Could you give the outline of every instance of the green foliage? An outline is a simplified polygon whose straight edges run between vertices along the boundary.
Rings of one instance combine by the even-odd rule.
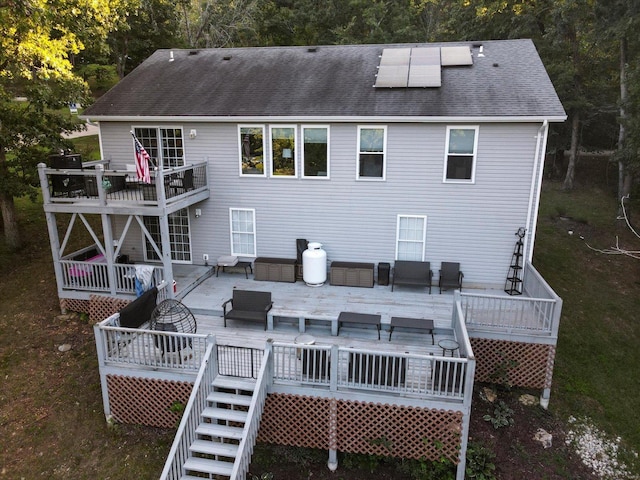
[[[491,450],[478,443],[470,442],[467,447],[466,459],[465,478],[479,480],[495,480],[496,478],[494,472],[496,467],[494,463],[495,455]]]
[[[443,457],[436,461],[422,460],[405,460],[398,464],[398,468],[403,474],[408,475],[413,479],[418,480],[454,480],[456,476],[456,467],[453,462]]]
[[[483,418],[485,421],[489,421],[493,425],[494,429],[498,429],[504,427],[512,426],[514,423],[513,414],[514,412],[504,401],[500,400],[494,407],[493,415],[489,414],[484,415]]]
[[[274,478],[274,474],[270,472],[265,472],[260,475],[255,475],[250,473],[248,474],[250,479],[251,480],[273,480]]]
[[[512,386],[510,375],[510,371],[514,368],[518,366],[519,362],[515,360],[507,358],[506,354],[503,352],[497,352],[501,359],[496,365],[494,370],[488,378],[499,387],[509,390]]]

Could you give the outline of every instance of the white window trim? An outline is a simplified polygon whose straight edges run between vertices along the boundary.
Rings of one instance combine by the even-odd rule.
[[[387,125],[358,125],[357,138],[357,151],[356,155],[357,159],[356,164],[356,180],[363,181],[386,181],[387,153]],[[383,129],[383,151],[381,152],[383,156],[383,166],[382,177],[360,177],[360,155],[364,153],[372,153],[370,152],[361,152],[360,148],[361,130],[364,129]]]
[[[193,255],[191,217],[189,207],[185,207],[186,213],[185,217],[187,221],[187,224],[189,252],[190,260],[178,260],[173,258],[175,250],[172,247],[176,244],[170,240],[171,250],[170,256],[171,256],[171,264],[193,264]],[[158,262],[163,259],[153,258],[149,249],[147,249],[147,239],[143,232],[142,239],[142,250],[144,253],[144,261],[149,262]],[[157,244],[158,248],[162,249],[162,240],[161,235],[159,232],[160,237]],[[178,210],[172,213],[181,212]],[[144,216],[143,218],[143,225],[144,223]],[[153,253],[156,253],[154,249]],[[157,221],[160,222],[159,218]]]
[[[269,143],[270,147],[269,151],[270,155],[270,177],[277,178],[298,178],[298,168],[297,155],[298,148],[297,143],[297,125],[284,125],[276,124],[274,125],[269,125]],[[276,175],[274,166],[273,141],[273,130],[281,128],[288,128],[293,129],[294,133],[294,150],[293,155],[294,171],[294,175]]]
[[[238,208],[230,207],[229,210],[229,222],[230,244],[230,249],[231,255],[244,257],[247,258],[257,258],[257,231],[255,208]],[[240,253],[234,252],[234,247],[233,236],[234,232],[233,227],[233,211],[240,211],[251,212],[253,221],[253,255],[248,254],[244,253]],[[243,233],[249,233],[247,232],[240,232]]]
[[[427,215],[415,215],[397,214],[396,236],[396,240],[395,259],[398,259],[400,237],[400,220],[403,218],[418,218],[423,219],[423,226],[422,241],[413,241],[416,243],[422,243],[422,248],[421,261],[425,261],[426,242],[427,222]],[[409,240],[401,240],[404,242],[409,242]]]
[[[475,184],[475,175],[476,169],[477,151],[479,132],[479,125],[452,125],[446,127],[446,138],[444,158],[443,183],[471,184]],[[448,179],[447,176],[448,159],[449,155],[450,131],[459,129],[466,130],[475,130],[474,138],[474,142],[472,160],[471,179]]]
[[[185,141],[184,128],[182,125],[169,125],[145,124],[139,125],[131,125],[130,131],[135,133],[136,129],[155,129],[159,135],[161,129],[167,130],[168,129],[177,129],[181,130],[182,146],[183,151],[182,166],[187,165],[187,146]],[[163,149],[161,141],[158,147],[158,153],[159,157],[156,159],[158,163],[157,167],[164,164]],[[133,152],[132,155],[133,162],[135,165],[135,143],[132,137]],[[153,162],[150,162],[150,169],[154,168]],[[160,134],[157,139],[161,140]],[[164,167],[168,169],[172,167]]]
[[[330,178],[330,125],[302,125],[301,128],[300,144],[301,144],[300,152],[301,164],[301,178],[307,179],[320,180],[329,180]],[[304,146],[304,135],[305,129],[315,129],[325,128],[327,132],[327,176],[308,176],[304,175],[305,169]]]
[[[264,124],[239,124],[237,132],[238,148],[238,158],[239,176],[247,178],[263,178],[267,176],[267,164],[268,166],[266,145],[267,137],[266,129]],[[244,174],[242,170],[242,137],[241,133],[243,128],[259,128],[262,130],[263,166],[263,170],[262,174]]]

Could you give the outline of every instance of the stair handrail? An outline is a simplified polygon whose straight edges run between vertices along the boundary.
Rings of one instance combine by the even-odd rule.
[[[215,353],[215,340],[213,335],[208,335],[206,349],[203,362],[199,370],[193,386],[192,392],[186,405],[169,453],[159,480],[178,480],[182,475],[182,468],[189,455],[189,447],[195,439],[195,431],[200,422],[200,416],[207,404],[207,397],[212,389],[212,384],[217,372],[217,361]]]
[[[248,470],[258,434],[261,418],[266,400],[268,387],[271,381],[273,360],[272,341],[268,340],[259,372],[256,380],[256,384],[243,432],[242,440],[241,440],[230,477],[231,480],[244,479]]]

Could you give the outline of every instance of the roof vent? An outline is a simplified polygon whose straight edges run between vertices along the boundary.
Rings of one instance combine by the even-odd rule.
[[[172,62],[174,61],[174,52],[172,51],[170,51],[170,56],[169,61]]]
[[[232,56],[230,55],[225,55],[223,58],[223,60],[227,61],[231,60]]]
[[[314,53],[318,51],[317,47],[308,47],[307,50],[307,52]]]
[[[189,50],[189,55],[196,55],[200,52],[197,50],[191,50],[190,52]]]

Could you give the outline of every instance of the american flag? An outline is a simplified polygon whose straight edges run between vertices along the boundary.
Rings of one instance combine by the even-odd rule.
[[[144,183],[151,183],[150,174],[149,161],[150,163],[150,157],[142,145],[133,132],[131,132],[134,140],[135,148],[135,159],[137,179]]]

